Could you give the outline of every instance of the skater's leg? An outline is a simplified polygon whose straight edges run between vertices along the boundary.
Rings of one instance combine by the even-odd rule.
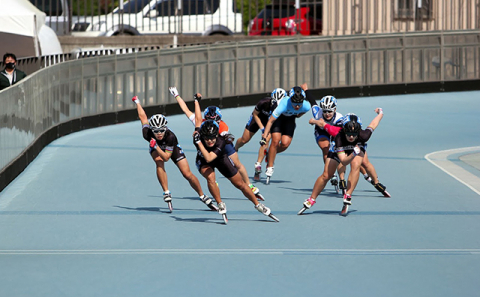
[[[265,157],[265,152],[268,147],[269,147],[269,143],[271,139],[271,134],[269,134],[266,139],[266,144],[261,146],[260,147],[258,152],[257,163],[261,163],[266,156]]]
[[[259,203],[255,195],[250,188],[247,183],[245,183],[239,173],[238,173],[233,176],[229,178],[229,179],[234,186],[240,190],[241,190],[245,197],[249,199],[254,205],[258,205]]]
[[[286,150],[290,145],[292,140],[292,137],[288,135],[282,135],[280,144],[279,145],[277,149],[277,154],[282,152]]]
[[[339,163],[336,160],[328,158],[326,163],[324,169],[323,173],[317,179],[314,185],[312,193],[310,197],[315,200],[321,192],[325,187],[328,181],[334,174]]]
[[[323,138],[319,138],[319,141],[318,139],[317,144],[322,151],[324,164],[326,163],[328,151],[329,151],[330,144],[330,140],[328,138],[322,137]]]
[[[283,135],[279,132],[275,132],[271,134],[271,141],[270,146],[268,150],[268,160],[267,167],[273,167],[277,152],[282,136]]]
[[[358,155],[351,161],[350,165],[351,167],[349,175],[348,174],[347,189],[346,194],[351,196],[358,182],[360,172],[360,168],[363,160],[362,156]]]
[[[159,156],[158,152],[154,151],[151,155],[156,165],[156,172],[157,178],[164,192],[168,191],[168,180],[164,165],[164,163],[163,159]]]
[[[243,146],[250,141],[253,136],[255,133],[252,132],[247,129],[244,129],[244,133],[243,133],[242,137],[238,138],[235,144],[235,150],[237,151]]]
[[[240,161],[237,153],[235,153],[229,156],[232,161],[233,161],[239,172],[243,181],[249,185],[251,184],[249,178],[248,174],[245,167],[244,166]]]
[[[196,191],[199,196],[203,196],[204,194],[199,181],[197,177],[191,172],[187,159],[183,159],[176,163],[176,164],[185,179],[189,182],[191,187]]]
[[[372,184],[376,184],[379,182],[377,174],[375,169],[372,163],[370,163],[368,157],[367,152],[365,152],[365,155],[362,164],[362,173],[363,175],[368,174],[368,175],[372,180]]]
[[[214,198],[217,203],[221,203],[222,201],[221,199],[219,187],[217,186],[216,181],[215,173],[214,169],[208,166],[205,166],[200,169],[200,173],[204,176],[207,181],[208,188],[211,194]]]

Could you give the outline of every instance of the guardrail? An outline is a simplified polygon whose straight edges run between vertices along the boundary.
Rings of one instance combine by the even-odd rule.
[[[246,104],[241,101],[242,96],[270,93],[276,87],[290,88],[306,81],[311,89],[328,89],[334,95],[342,88],[358,87],[359,92],[348,94],[352,96],[362,96],[361,89],[370,86],[387,86],[419,83],[476,80],[480,79],[480,31],[444,32],[339,37],[297,38],[175,48],[120,55],[100,56],[65,62],[42,69],[15,85],[0,92],[0,186],[8,184],[36,155],[51,140],[76,130],[100,125],[104,122],[99,115],[108,115],[111,123],[136,119],[133,113],[120,119],[119,115],[132,110],[131,97],[138,95],[145,107],[161,105],[161,110],[167,112],[166,106],[177,103],[168,92],[168,86],[177,86],[181,94],[193,94],[199,91],[207,98],[219,98],[231,106]]]

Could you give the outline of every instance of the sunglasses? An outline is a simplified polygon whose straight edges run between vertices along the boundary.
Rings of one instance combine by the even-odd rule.
[[[156,134],[163,133],[165,133],[167,129],[168,128],[160,128],[156,129],[152,129],[152,132]]]
[[[323,114],[324,113],[328,114],[326,113],[330,114],[328,113],[332,113],[335,111],[331,110],[323,110]]]
[[[345,133],[346,136],[350,136],[354,137],[358,136],[358,133],[356,132],[345,132]]]
[[[203,139],[206,140],[212,140],[216,139],[216,136],[203,136]]]

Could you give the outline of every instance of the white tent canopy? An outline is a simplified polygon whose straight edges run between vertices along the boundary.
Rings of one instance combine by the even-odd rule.
[[[55,33],[51,34],[53,30],[45,25],[45,21],[46,15],[27,0],[0,0],[0,54],[2,57],[4,53],[9,52],[14,53],[18,58],[56,54],[62,53],[61,46]]]

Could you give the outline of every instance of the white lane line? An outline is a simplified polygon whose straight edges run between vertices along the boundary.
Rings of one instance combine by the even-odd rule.
[[[0,255],[121,255],[168,254],[194,255],[201,254],[208,254],[239,255],[252,254],[263,255],[267,254],[272,255],[466,255],[476,255],[480,254],[480,249],[104,249],[92,250],[0,250]]]
[[[471,147],[455,149],[445,150],[430,153],[424,156],[428,161],[466,186],[479,195],[480,195],[480,178],[452,162],[448,160],[448,156],[453,154],[464,153],[475,151],[480,151],[480,146],[475,147]]]

